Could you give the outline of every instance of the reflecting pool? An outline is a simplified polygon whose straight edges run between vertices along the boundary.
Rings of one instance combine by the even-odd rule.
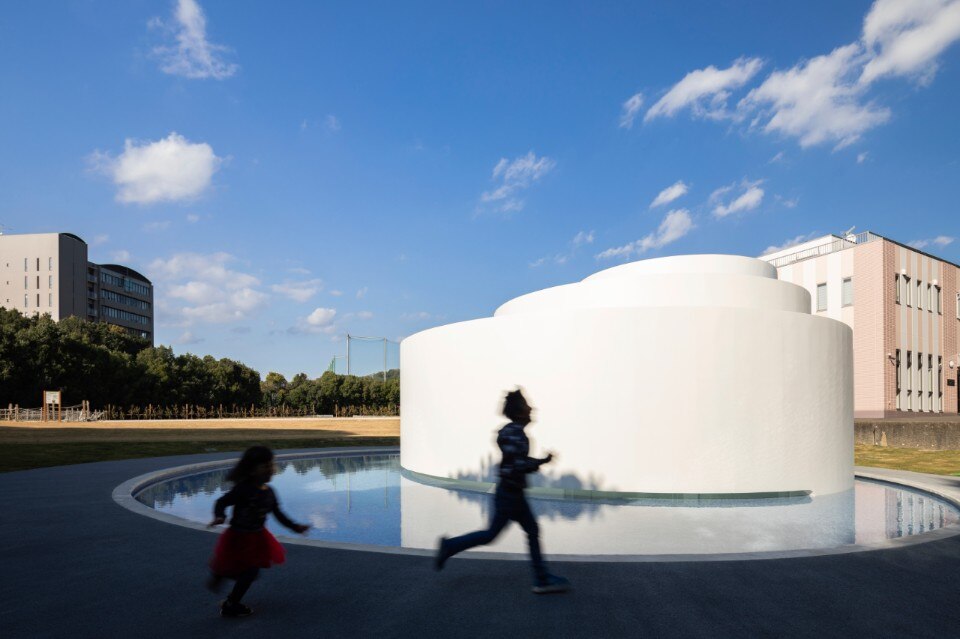
[[[754,552],[828,548],[852,544],[871,544],[935,530],[960,521],[960,514],[953,506],[926,494],[877,482],[857,479],[854,489],[841,494],[751,500],[733,499],[694,502],[651,499],[598,501],[594,500],[530,498],[531,505],[540,520],[542,545],[548,554],[685,554]],[[307,537],[318,540],[416,548],[434,548],[440,534],[455,535],[486,526],[492,497],[485,493],[427,485],[402,474],[397,454],[358,455],[354,454],[278,461],[278,473],[271,482],[284,509],[293,519],[311,524]],[[229,488],[224,468],[162,481],[137,492],[136,499],[151,508],[192,521],[209,523],[214,501]],[[520,528],[513,524],[487,551],[526,553],[526,543]],[[271,519],[267,526],[276,534],[293,535]]]

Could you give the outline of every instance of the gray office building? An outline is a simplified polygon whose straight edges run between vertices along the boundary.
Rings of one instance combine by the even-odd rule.
[[[91,321],[99,321],[118,326],[154,344],[153,286],[147,278],[129,267],[113,264],[95,264],[88,261],[88,246],[79,236],[69,233],[0,235],[0,306],[20,310],[24,315],[49,314],[56,321],[69,316],[76,316]]]

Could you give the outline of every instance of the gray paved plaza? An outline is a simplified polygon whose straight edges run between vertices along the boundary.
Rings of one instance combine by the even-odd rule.
[[[887,550],[803,558],[744,561],[649,563],[557,563],[556,570],[571,578],[577,589],[569,595],[539,597],[529,592],[527,565],[514,561],[454,559],[443,573],[433,573],[428,558],[288,545],[288,563],[265,572],[245,600],[258,611],[252,618],[236,620],[218,618],[216,597],[204,590],[205,564],[215,539],[214,535],[144,517],[118,506],[110,496],[115,486],[132,477],[166,467],[233,456],[203,455],[118,461],[0,474],[0,536],[4,573],[0,583],[0,636],[7,637],[378,637],[474,637],[497,636],[536,637],[861,637],[960,636],[960,536]],[[934,478],[942,490],[960,492],[960,478]]]

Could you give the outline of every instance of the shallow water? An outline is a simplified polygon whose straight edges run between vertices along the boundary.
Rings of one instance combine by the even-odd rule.
[[[531,498],[530,503],[540,523],[544,551],[550,554],[688,554],[775,551],[837,547],[850,544],[869,544],[928,532],[960,521],[960,514],[953,506],[920,492],[859,479],[853,490],[835,495],[763,500],[722,500],[705,505],[653,500],[605,501]],[[488,494],[430,486],[402,477],[398,455],[353,455],[281,461],[271,483],[289,517],[313,526],[306,537],[319,540],[433,549],[440,534],[456,535],[486,526],[492,497]],[[139,492],[135,497],[147,506],[188,520],[209,523],[214,501],[230,487],[225,481],[226,468],[160,482]],[[487,550],[524,553],[527,545],[521,530],[514,524]],[[268,528],[276,534],[293,535],[270,518]]]

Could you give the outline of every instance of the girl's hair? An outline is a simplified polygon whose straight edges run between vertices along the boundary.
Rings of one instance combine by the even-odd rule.
[[[238,463],[226,476],[226,480],[236,483],[250,478],[254,473],[258,466],[262,464],[271,462],[274,457],[273,453],[267,446],[254,446],[247,449]]]
[[[522,411],[529,406],[520,389],[518,389],[507,393],[504,403],[502,414],[514,422],[519,421],[524,416]]]

